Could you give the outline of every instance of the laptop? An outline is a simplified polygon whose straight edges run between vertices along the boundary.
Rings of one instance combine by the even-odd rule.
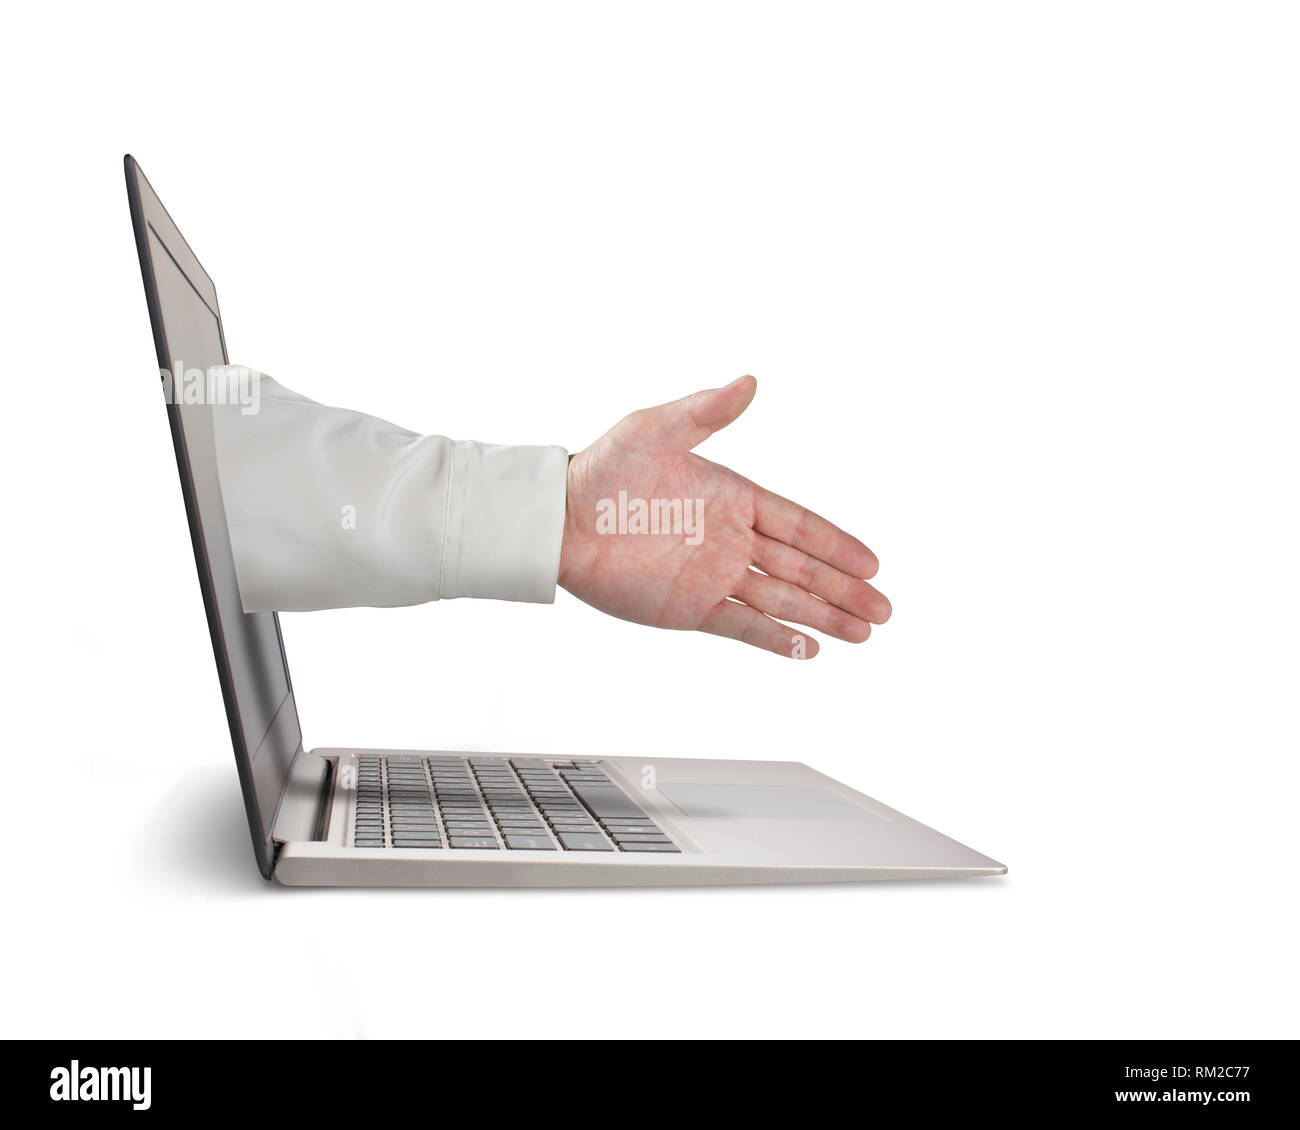
[[[243,612],[217,472],[211,407],[176,395],[171,373],[229,363],[216,288],[131,155],[124,158],[128,197],[159,368],[170,394],[166,405],[204,605],[257,864],[263,877],[292,885],[555,887],[827,882],[1001,875],[1005,866],[798,762],[730,760],[329,748],[305,749],[277,614]]]

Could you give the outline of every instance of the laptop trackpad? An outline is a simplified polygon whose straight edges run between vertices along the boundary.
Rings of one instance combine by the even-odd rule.
[[[700,783],[673,783],[658,785],[658,791],[663,794],[687,816],[695,818],[730,818],[841,820],[879,820],[875,814],[828,790],[819,788]]]

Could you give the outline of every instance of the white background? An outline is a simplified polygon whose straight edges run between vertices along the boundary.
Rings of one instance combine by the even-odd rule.
[[[1261,4],[665,4],[129,5],[11,9],[0,49],[3,179],[5,853],[0,1034],[7,1036],[647,1035],[1228,1037],[1296,1035],[1297,302],[1300,297],[1297,26],[1293,8]],[[814,765],[1010,865],[1006,879],[845,887],[581,892],[289,890],[258,878],[247,838],[163,410],[120,167],[135,154],[219,287],[231,355],[314,397],[456,437],[583,446],[627,411],[754,372],[757,401],[705,454],[827,514],[875,547],[896,616],[861,648],[829,642],[814,663],[796,664],[713,637],[656,632],[603,617],[561,593],[554,608],[471,602],[283,617],[307,744],[795,759]]]

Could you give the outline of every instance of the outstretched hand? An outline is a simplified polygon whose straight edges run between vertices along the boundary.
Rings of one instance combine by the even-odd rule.
[[[890,616],[890,603],[866,579],[877,574],[878,559],[863,543],[811,512],[692,452],[709,435],[733,422],[753,400],[757,381],[747,375],[722,388],[703,391],[677,401],[632,413],[570,460],[559,584],[579,599],[613,616],[654,627],[703,631],[731,638],[789,657],[811,657],[819,651],[817,641],[779,621],[805,625],[842,640],[859,643]]]

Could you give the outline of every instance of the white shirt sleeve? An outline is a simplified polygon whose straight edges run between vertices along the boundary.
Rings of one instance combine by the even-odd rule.
[[[257,373],[253,412],[237,403],[213,406],[218,472],[244,610],[300,611],[349,606],[398,606],[463,596],[543,603],[554,601],[565,512],[567,451],[556,446],[498,446],[415,433],[362,413],[318,404]]]

